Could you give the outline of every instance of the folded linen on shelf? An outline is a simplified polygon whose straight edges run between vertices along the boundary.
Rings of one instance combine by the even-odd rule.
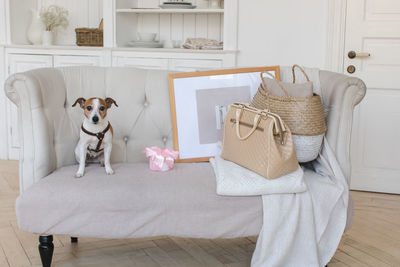
[[[303,178],[303,169],[299,166],[297,170],[293,172],[276,179],[272,179],[270,180],[232,162],[230,162],[218,156],[209,160],[215,172],[217,185],[217,195],[242,196],[274,194],[297,193],[305,192],[307,188]]]
[[[218,42],[220,41],[204,38],[187,38],[186,42],[183,45],[183,47],[187,49],[191,49],[218,50],[222,50],[223,48],[223,42]]]

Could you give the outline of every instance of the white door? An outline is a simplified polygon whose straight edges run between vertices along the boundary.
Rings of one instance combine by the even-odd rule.
[[[349,74],[354,66],[354,73],[350,74],[361,78],[367,85],[367,95],[355,112],[352,141],[352,165],[351,188],[357,190],[374,191],[400,194],[400,0],[352,0],[347,2],[346,30],[345,45],[344,73]],[[353,59],[354,54],[347,55],[351,51],[358,53]]]
[[[8,54],[8,75],[16,73],[23,72],[34,69],[38,68],[51,67],[53,66],[53,57],[49,55],[30,55],[12,54]],[[11,101],[7,100],[7,107],[8,139],[8,159],[19,159],[19,151],[20,143],[19,145],[18,126],[18,115],[17,108]]]

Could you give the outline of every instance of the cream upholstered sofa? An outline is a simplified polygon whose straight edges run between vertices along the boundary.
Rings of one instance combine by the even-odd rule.
[[[171,171],[163,173],[150,172],[143,150],[147,146],[172,147],[172,139],[167,76],[167,71],[128,68],[66,67],[68,68],[39,69],[11,76],[6,83],[6,95],[18,106],[20,123],[20,184],[21,194],[17,200],[16,209],[19,227],[25,231],[39,234],[39,249],[44,266],[50,266],[53,251],[52,234],[61,234],[76,237],[129,238],[165,235],[210,238],[258,235],[262,224],[262,206],[261,197],[224,197],[216,195],[215,177],[209,163],[179,164]],[[77,143],[82,116],[82,109],[70,107],[77,98],[90,96],[111,97],[117,101],[119,107],[109,111],[108,116],[114,129],[112,159],[115,175],[107,176],[103,168],[95,165],[87,166],[83,179],[75,179],[74,174],[77,168],[73,150]],[[350,174],[349,148],[353,110],[365,94],[366,88],[361,80],[332,72],[320,71],[320,77],[323,100],[328,110],[327,119],[328,128],[327,137],[347,178]]]

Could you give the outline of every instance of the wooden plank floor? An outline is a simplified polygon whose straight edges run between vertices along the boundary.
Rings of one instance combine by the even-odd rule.
[[[80,238],[78,244],[71,244],[69,238],[65,236],[55,236],[55,252],[52,266],[64,267],[81,266],[144,266],[148,267],[171,266],[229,266],[233,267],[248,266],[255,247],[256,237],[241,238],[228,240],[222,239],[211,240],[205,239],[193,239],[165,237],[119,240],[111,240],[87,238]],[[361,192],[351,192],[355,202],[355,214],[353,228],[343,236],[340,246],[328,267],[355,266],[400,266],[400,195],[381,194]],[[18,230],[14,208],[15,200],[18,194],[18,166],[16,161],[0,161],[0,267],[41,266],[37,248],[38,236]]]

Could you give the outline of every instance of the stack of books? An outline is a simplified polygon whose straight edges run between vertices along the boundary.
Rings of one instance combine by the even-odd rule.
[[[160,5],[160,8],[167,9],[193,9],[197,7],[191,4],[193,3],[189,2],[188,2],[176,0],[174,1],[167,1],[162,3],[164,4]]]

